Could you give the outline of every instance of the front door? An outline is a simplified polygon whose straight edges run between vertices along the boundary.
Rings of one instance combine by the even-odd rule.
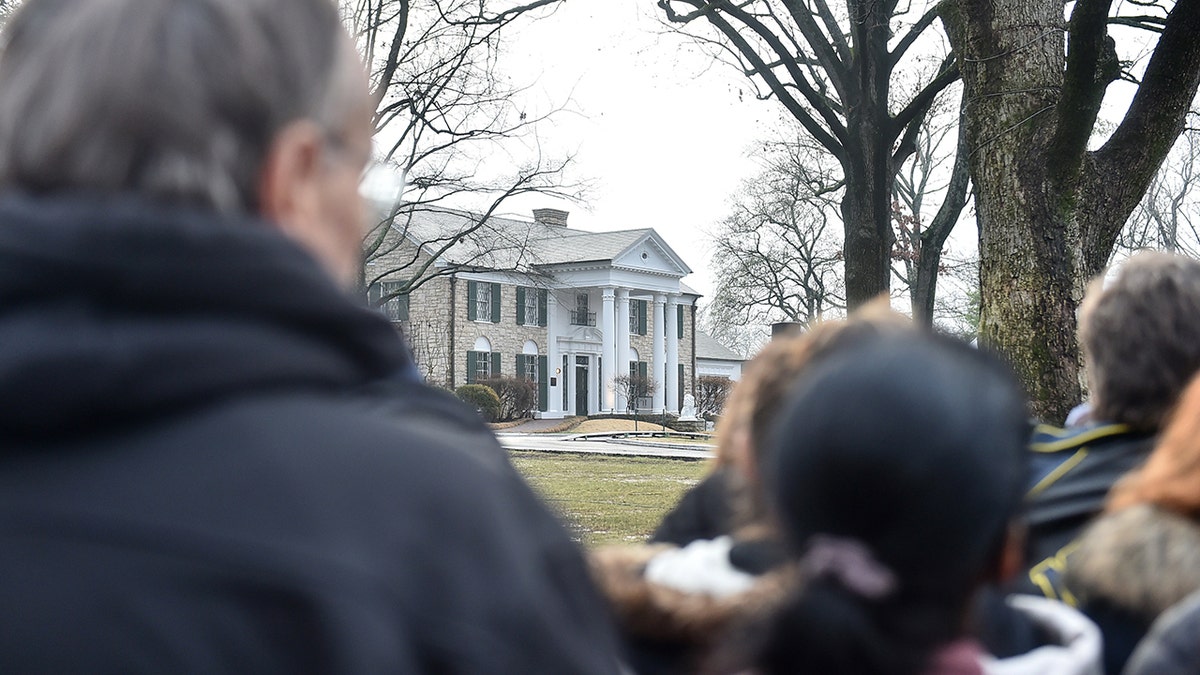
[[[575,409],[577,415],[585,415],[589,414],[588,395],[588,387],[589,357],[585,356],[578,356],[576,359],[575,388],[576,402]]]

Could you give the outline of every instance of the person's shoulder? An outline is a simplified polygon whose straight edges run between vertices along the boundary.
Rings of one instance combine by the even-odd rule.
[[[1040,423],[1035,427],[1031,436],[1029,446],[1030,450],[1039,455],[1052,455],[1076,451],[1085,445],[1103,443],[1138,435],[1133,428],[1125,424],[1109,423],[1096,423],[1087,425],[1062,428]]]

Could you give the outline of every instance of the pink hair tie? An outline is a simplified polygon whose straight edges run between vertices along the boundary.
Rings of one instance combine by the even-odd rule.
[[[800,560],[800,566],[807,578],[832,577],[848,590],[866,599],[880,599],[891,593],[896,585],[895,575],[885,566],[875,559],[868,548],[857,540],[817,534],[811,537],[806,551]]]

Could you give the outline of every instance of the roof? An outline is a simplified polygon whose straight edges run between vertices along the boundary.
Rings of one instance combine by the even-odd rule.
[[[701,359],[744,362],[746,359],[724,345],[715,338],[703,331],[697,330],[695,336],[695,355],[697,359]]]
[[[464,211],[427,206],[413,211],[405,218],[399,216],[393,228],[423,246],[429,255],[437,255],[442,262],[451,265],[498,269],[517,269],[590,262],[611,262],[640,242],[652,237],[664,248],[669,249],[653,229],[647,228],[602,232],[590,232],[537,222],[494,216],[467,234],[459,234],[479,221],[480,215]],[[691,272],[674,252],[670,251],[687,272]],[[441,252],[446,243],[451,245]]]

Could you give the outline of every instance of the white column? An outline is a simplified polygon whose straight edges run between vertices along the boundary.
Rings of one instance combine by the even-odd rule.
[[[577,398],[575,394],[576,366],[575,352],[568,351],[565,355],[567,357],[563,381],[565,387],[566,397],[566,401],[565,412],[569,415],[573,415],[577,414],[576,409]]]
[[[616,377],[627,376],[629,372],[629,351],[630,343],[629,320],[629,293],[627,289],[616,289],[616,313],[614,335],[616,339],[616,358],[612,371]],[[614,398],[614,408],[621,413],[627,410],[627,402],[620,391]]]
[[[564,417],[561,408],[562,393],[565,382],[566,373],[557,373],[561,366],[561,356],[558,346],[558,317],[557,302],[553,290],[547,292],[547,315],[546,319],[547,327],[547,374],[557,384],[548,387],[548,409],[545,416],[551,419]]]
[[[596,356],[589,356],[589,411],[595,410],[600,412],[602,409],[603,401],[602,376]]]
[[[665,306],[666,370],[664,393],[668,412],[679,413],[679,390],[678,367],[679,360],[678,349],[679,344],[678,333],[677,305],[679,296],[675,295],[669,295]]]
[[[616,339],[616,329],[614,325],[614,289],[606,286],[602,291],[602,311],[601,322],[602,338],[601,365],[599,382],[600,408],[601,412],[613,412],[615,393],[613,389],[613,374],[617,359]]]
[[[665,296],[661,294],[655,294],[653,301],[652,327],[651,332],[653,341],[652,358],[652,377],[656,384],[653,395],[652,409],[656,412],[664,410],[665,362],[665,334],[664,330],[666,322],[664,316]]]

